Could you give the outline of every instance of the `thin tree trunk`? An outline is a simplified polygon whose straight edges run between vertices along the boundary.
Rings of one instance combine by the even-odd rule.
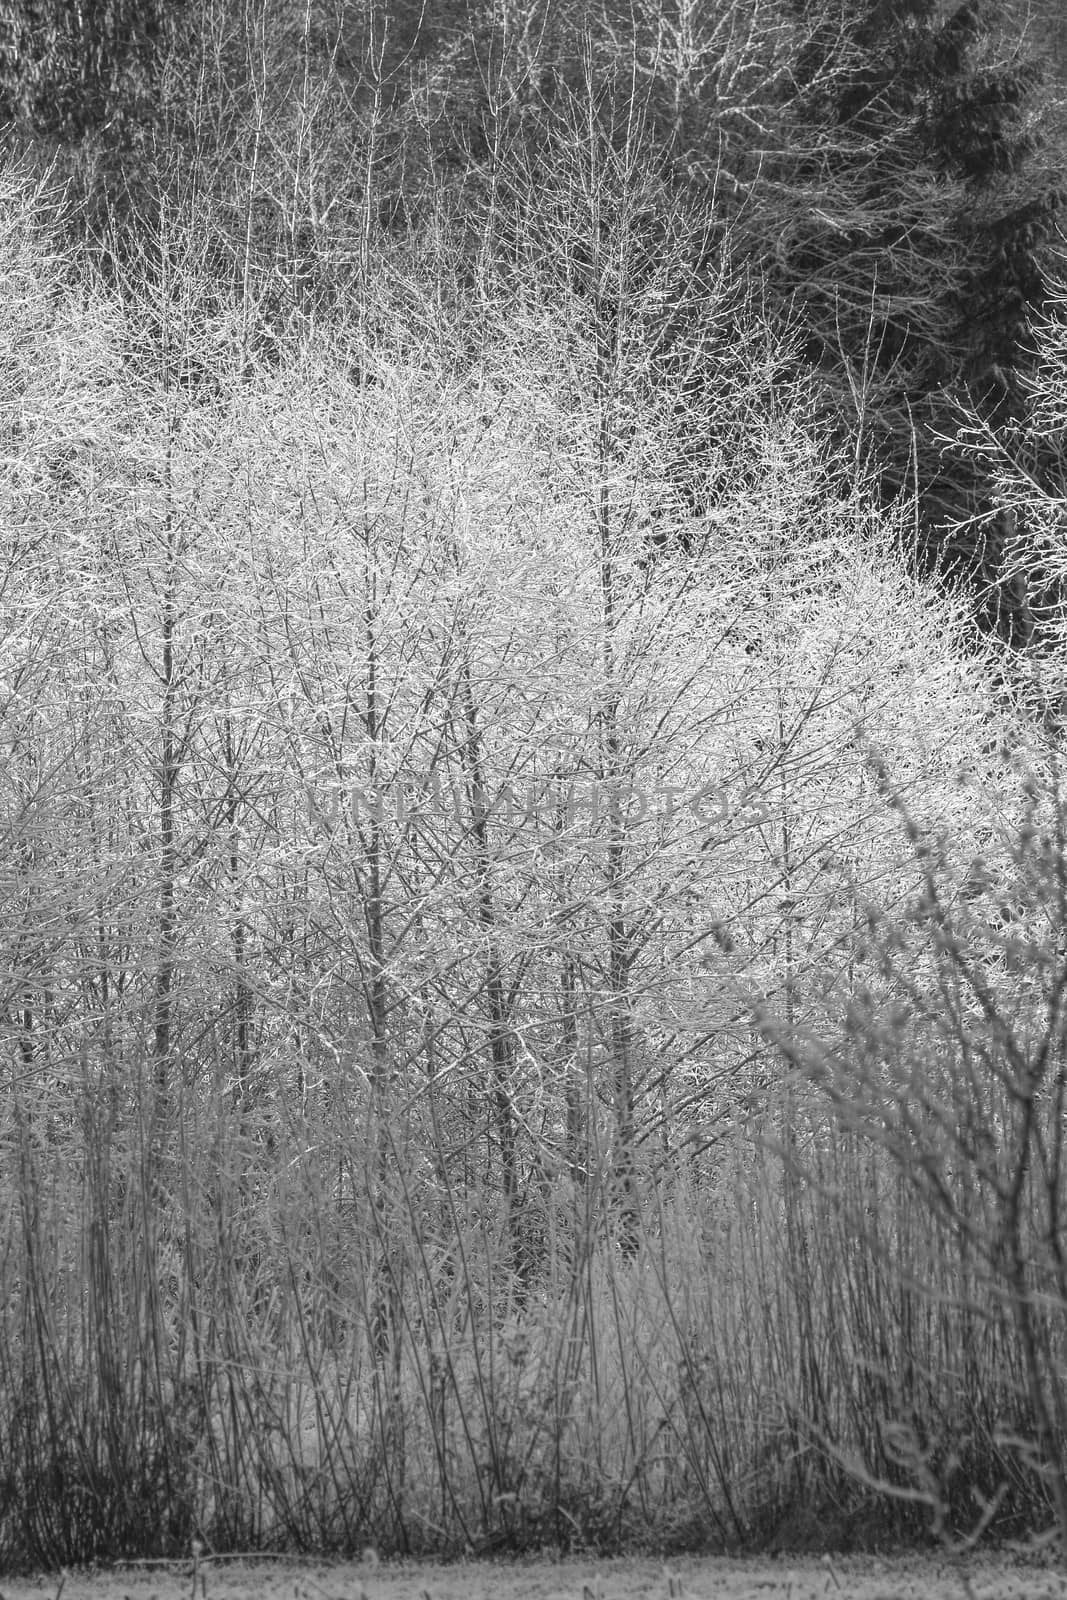
[[[633,1059],[634,1041],[630,997],[632,943],[625,906],[624,881],[626,862],[626,814],[622,790],[624,773],[619,726],[619,689],[616,656],[617,604],[614,542],[615,532],[608,472],[613,456],[608,405],[604,407],[600,439],[601,473],[597,511],[602,618],[601,663],[604,687],[599,722],[601,777],[607,789],[608,985],[609,1033],[614,1083],[615,1127],[613,1178],[623,1248],[629,1255],[636,1251],[639,1233],[639,1216],[635,1179],[635,1118]]]
[[[247,975],[247,924],[240,878],[241,865],[238,820],[239,807],[237,761],[232,718],[227,710],[224,723],[224,740],[227,775],[227,817],[229,833],[229,856],[228,867],[231,896],[231,934],[234,968],[233,1010],[234,1014],[233,1040],[238,1101],[243,1112],[251,1106],[253,1057],[252,1042],[252,994]]]
[[[475,873],[478,884],[477,918],[485,944],[485,990],[489,1021],[489,1044],[491,1067],[491,1094],[499,1151],[501,1183],[513,1256],[517,1246],[517,1208],[519,1192],[516,1125],[512,1101],[515,1043],[498,939],[497,917],[491,876],[487,802],[479,728],[469,664],[465,659],[462,671],[462,692],[465,733],[463,752],[471,814],[471,833],[475,854]]]
[[[171,1063],[173,1044],[173,992],[177,922],[175,887],[176,865],[175,810],[179,760],[175,723],[177,691],[175,649],[177,614],[173,590],[175,557],[172,530],[168,529],[168,589],[163,605],[161,671],[163,693],[161,719],[159,830],[159,895],[154,1006],[153,1051],[155,1086],[161,1103],[171,1089]]]

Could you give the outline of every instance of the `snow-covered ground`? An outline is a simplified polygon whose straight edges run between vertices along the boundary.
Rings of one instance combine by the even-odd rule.
[[[79,1572],[0,1582],[0,1600],[110,1600],[646,1600],[888,1600],[1067,1600],[1067,1568],[999,1555],[979,1555],[961,1559],[858,1556],[760,1559],[680,1558],[667,1564],[649,1557],[605,1561],[576,1559],[457,1563],[452,1565],[362,1562],[333,1563],[287,1559],[249,1562],[206,1560],[197,1564],[133,1565],[97,1572]]]

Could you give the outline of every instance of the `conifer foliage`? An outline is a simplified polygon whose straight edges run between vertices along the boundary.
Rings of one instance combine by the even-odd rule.
[[[802,315],[809,357],[825,372],[849,414],[857,415],[880,459],[886,495],[917,487],[922,503],[920,559],[925,567],[977,580],[992,620],[1011,636],[1020,622],[1005,615],[990,529],[983,526],[984,485],[942,449],[955,402],[963,395],[995,424],[1016,414],[1025,365],[1025,320],[1044,299],[1043,257],[1060,201],[1040,159],[1039,66],[996,35],[992,8],[979,0],[949,10],[936,0],[796,0],[796,16],[805,36],[794,75],[793,134],[780,174],[781,227],[770,265],[771,278]],[[950,523],[968,525],[964,536],[946,534]]]
[[[121,122],[137,102],[147,94],[162,35],[165,12],[160,0],[0,0],[0,121],[67,138],[75,138],[116,118]]]

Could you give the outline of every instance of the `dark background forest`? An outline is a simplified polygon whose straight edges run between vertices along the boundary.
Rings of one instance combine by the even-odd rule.
[[[1061,777],[1067,635],[1066,21],[1057,6],[986,0],[503,0],[391,5],[370,0],[0,0],[0,1285],[0,1563],[12,1567],[260,1548],[454,1554],[536,1549],[826,1548],[1067,1536],[1067,823]]]

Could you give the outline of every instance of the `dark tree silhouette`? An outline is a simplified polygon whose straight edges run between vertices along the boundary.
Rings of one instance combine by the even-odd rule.
[[[0,0],[0,119],[25,129],[73,140],[106,124],[123,123],[149,95],[165,19],[163,0]]]
[[[955,429],[955,405],[962,399],[995,425],[1008,424],[1020,412],[1020,380],[1028,365],[1027,318],[1045,302],[1044,261],[1060,198],[1042,162],[1040,68],[994,30],[991,13],[981,0],[948,10],[936,0],[792,0],[803,38],[794,75],[788,147],[769,186],[773,201],[767,264],[770,282],[803,323],[809,359],[827,376],[847,417],[857,417],[880,466],[885,497],[916,487],[922,504],[916,559],[921,568],[975,584],[985,622],[1017,641],[1027,636],[1029,609],[1024,595],[998,581],[998,531],[983,482],[943,444]]]

